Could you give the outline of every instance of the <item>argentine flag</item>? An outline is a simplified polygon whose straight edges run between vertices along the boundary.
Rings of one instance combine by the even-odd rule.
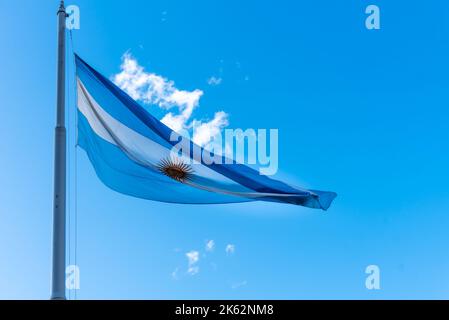
[[[85,150],[100,180],[110,188],[121,193],[140,198],[173,203],[196,204],[212,204],[254,201],[266,201],[286,203],[327,210],[335,197],[336,193],[297,188],[270,178],[249,167],[223,157],[221,163],[206,163],[201,159],[202,149],[189,140],[182,145],[187,148],[175,149],[179,143],[173,139],[177,134],[153,116],[123,91],[76,55],[77,106],[78,116],[78,145]]]

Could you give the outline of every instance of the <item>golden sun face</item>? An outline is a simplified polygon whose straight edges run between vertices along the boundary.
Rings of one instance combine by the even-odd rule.
[[[167,176],[179,182],[183,183],[188,180],[192,179],[193,169],[189,165],[184,163],[180,160],[174,160],[170,158],[160,160],[162,161],[157,165],[158,170]]]

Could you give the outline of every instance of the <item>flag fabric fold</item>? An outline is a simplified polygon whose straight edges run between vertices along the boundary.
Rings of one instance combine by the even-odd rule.
[[[252,201],[265,201],[286,203],[327,210],[336,196],[334,192],[328,192],[298,188],[260,174],[257,170],[223,157],[219,163],[206,163],[199,157],[204,150],[183,136],[184,146],[175,156],[173,151],[179,143],[174,138],[178,135],[157,119],[108,79],[91,67],[77,55],[75,55],[76,69],[78,125],[78,145],[85,150],[99,178],[105,185],[118,192],[139,198],[173,203],[202,204],[234,203]]]

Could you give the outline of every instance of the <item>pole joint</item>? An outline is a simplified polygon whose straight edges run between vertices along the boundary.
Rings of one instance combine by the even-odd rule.
[[[64,13],[67,17],[67,14],[65,8],[64,2],[65,1],[61,0],[59,8],[57,14],[58,16],[60,13]]]

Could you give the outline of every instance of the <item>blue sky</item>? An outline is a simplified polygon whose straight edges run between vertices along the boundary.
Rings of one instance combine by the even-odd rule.
[[[205,206],[167,204],[126,197],[105,187],[96,176],[84,152],[78,149],[78,233],[77,260],[81,273],[81,289],[76,293],[80,299],[231,298],[352,298],[356,299],[403,298],[449,298],[449,283],[449,213],[449,170],[448,107],[449,3],[436,0],[424,4],[420,1],[244,1],[80,1],[66,3],[80,6],[82,28],[73,32],[75,50],[100,72],[111,77],[120,72],[123,53],[130,52],[146,70],[173,80],[178,89],[205,92],[191,119],[211,120],[219,109],[229,114],[229,128],[279,128],[279,162],[282,179],[317,189],[336,191],[339,195],[328,212],[275,203],[253,203]],[[2,155],[0,159],[2,190],[0,197],[0,298],[46,299],[50,296],[52,197],[53,131],[55,119],[56,1],[0,1],[0,27],[2,72],[0,76]],[[70,91],[71,176],[71,261],[74,257],[73,139],[74,91]],[[381,7],[381,30],[365,29],[365,9],[371,3]],[[381,290],[365,289],[365,267],[379,265]],[[198,274],[189,275],[186,253],[199,251]],[[213,76],[223,79],[219,85],[212,86],[206,81]],[[206,241],[214,239],[214,251],[206,251]],[[234,253],[224,251],[228,243],[235,246]],[[161,118],[165,112],[153,107],[154,114]]]

